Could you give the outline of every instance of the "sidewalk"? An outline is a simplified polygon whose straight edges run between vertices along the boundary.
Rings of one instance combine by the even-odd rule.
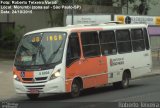
[[[13,74],[12,76],[12,70],[13,60],[4,59],[0,59],[0,89],[1,87],[0,92],[0,101],[1,99],[3,100],[7,99],[7,98],[15,95],[17,93],[15,93],[12,79],[13,77],[12,78]]]
[[[160,75],[160,59],[159,59],[156,57],[152,57],[152,72],[149,73],[143,76],[144,77],[151,76]]]
[[[13,62],[13,60],[7,59],[0,59],[0,70],[1,74],[3,72],[10,72],[12,68]]]

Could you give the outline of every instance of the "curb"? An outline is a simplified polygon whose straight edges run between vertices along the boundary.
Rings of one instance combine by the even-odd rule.
[[[145,78],[149,77],[158,76],[160,75],[160,71],[159,73],[157,72],[153,73],[150,73],[136,78],[135,79]]]

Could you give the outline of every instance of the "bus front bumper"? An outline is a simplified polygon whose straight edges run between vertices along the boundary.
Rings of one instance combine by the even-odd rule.
[[[35,93],[65,93],[65,82],[63,78],[59,77],[53,80],[48,81],[44,83],[23,83],[16,80],[14,80],[14,84],[16,92],[19,93],[23,93],[27,94],[32,93],[30,94]]]

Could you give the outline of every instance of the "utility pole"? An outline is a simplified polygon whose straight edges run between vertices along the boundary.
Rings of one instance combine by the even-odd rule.
[[[72,7],[72,25],[74,25],[74,9]],[[72,0],[72,6],[74,6],[74,0]]]
[[[129,9],[128,4],[128,0],[127,1],[127,16],[128,14],[128,7]]]

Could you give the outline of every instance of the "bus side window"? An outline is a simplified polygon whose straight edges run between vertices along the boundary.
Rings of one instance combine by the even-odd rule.
[[[150,49],[149,44],[149,40],[146,28],[143,29],[143,34],[145,41],[146,49],[149,50]]]
[[[99,44],[98,33],[95,31],[91,31],[89,32],[81,32],[81,38],[83,50],[84,57],[93,57],[100,56],[100,48]]]
[[[131,43],[130,34],[129,30],[116,30],[116,37],[117,41],[118,51],[120,54],[125,53],[127,53],[132,52],[132,48]]]
[[[72,63],[80,58],[80,47],[79,43],[78,34],[76,33],[72,33],[69,38],[69,41],[67,51],[66,66],[70,66]]]
[[[133,51],[137,52],[138,51],[144,51],[145,50],[145,46],[143,34],[142,29],[132,29],[131,31],[132,43],[133,47]]]
[[[114,31],[100,31],[99,34],[100,41],[102,53],[102,55],[113,55],[117,53],[116,44]]]

